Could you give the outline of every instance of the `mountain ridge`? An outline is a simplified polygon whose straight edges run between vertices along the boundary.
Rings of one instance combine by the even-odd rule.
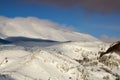
[[[98,39],[88,34],[79,33],[71,30],[66,27],[63,26],[48,20],[44,20],[32,17],[22,18],[21,17],[15,18],[9,18],[5,19],[7,18],[4,19],[4,17],[2,17],[0,25],[0,30],[1,34],[7,35],[5,36],[8,37],[16,37],[18,36],[32,38],[36,38],[45,39],[59,41],[77,41],[81,40],[86,41],[98,41]],[[3,18],[3,22],[2,20]]]
[[[117,56],[119,55],[114,53],[112,54],[107,54],[99,58],[99,51],[103,51],[104,52],[109,46],[109,44],[103,42],[88,34],[80,33],[70,30],[63,26],[48,20],[44,20],[32,17],[22,18],[21,17],[13,18],[0,17],[0,35],[1,41],[9,41],[13,43],[9,44],[0,44],[0,80],[119,80],[120,78],[120,56]]]

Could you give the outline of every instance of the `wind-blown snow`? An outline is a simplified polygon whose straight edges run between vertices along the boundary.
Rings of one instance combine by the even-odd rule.
[[[86,34],[75,32],[63,26],[56,23],[52,22],[48,20],[44,20],[32,17],[23,18],[19,17],[11,19],[9,18],[0,17],[0,34],[3,34],[7,36],[5,37],[11,37],[9,36],[15,37],[19,37],[19,36],[31,38],[36,38],[45,39],[59,41],[77,41],[82,40],[86,41],[87,40],[91,41],[93,40],[97,40],[97,39],[87,34]]]
[[[66,29],[61,28],[61,26],[57,24],[47,20],[42,20],[35,18],[31,17],[25,18],[17,18],[11,19],[3,17],[0,17],[0,37],[2,41],[9,41],[12,43],[6,44],[0,44],[0,80],[120,80],[120,56],[114,53],[105,55],[101,58],[99,58],[99,51],[105,51],[109,46],[109,44],[104,43],[97,39],[87,34],[80,33],[76,32]]]

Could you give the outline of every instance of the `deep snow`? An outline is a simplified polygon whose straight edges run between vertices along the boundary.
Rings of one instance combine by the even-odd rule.
[[[32,17],[26,18],[19,18],[9,19],[4,17],[0,17],[0,36],[1,40],[9,41],[13,43],[7,44],[0,44],[0,80],[120,80],[120,56],[114,53],[105,55],[101,58],[99,60],[99,51],[106,51],[110,44],[104,43],[90,35],[76,32],[70,30],[57,27],[55,26],[61,26],[59,25],[49,21],[36,19],[37,18],[30,18]]]

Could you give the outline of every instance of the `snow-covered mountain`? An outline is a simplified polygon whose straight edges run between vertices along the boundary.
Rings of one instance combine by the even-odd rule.
[[[90,35],[76,32],[70,30],[66,28],[47,20],[42,20],[35,18],[30,17],[26,18],[17,18],[11,19],[4,17],[0,17],[0,35],[1,41],[9,41],[12,43],[8,44],[0,44],[0,80],[120,80],[120,56],[114,53],[105,55],[101,58],[99,58],[99,51],[104,51],[108,48],[110,44],[104,43]]]
[[[51,40],[58,41],[81,41],[79,40],[86,41],[96,41],[97,39],[90,35],[81,33],[75,32],[69,29],[68,29],[65,27],[56,23],[52,22],[48,20],[43,20],[32,17],[24,18],[18,18],[20,17],[11,19],[10,18],[0,17],[0,38],[2,33],[3,35],[4,33],[4,38],[5,36],[8,37],[21,37],[36,38]]]
[[[98,53],[103,47],[107,46],[100,42],[70,42],[66,43],[63,43],[51,46],[44,48],[40,48],[31,52],[23,49],[6,49],[0,50],[0,80],[119,80],[120,74],[120,56],[119,56],[116,54],[111,55],[107,55],[100,59],[98,59],[99,54]]]

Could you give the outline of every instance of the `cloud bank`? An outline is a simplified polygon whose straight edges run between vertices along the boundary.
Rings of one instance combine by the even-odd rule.
[[[113,12],[120,12],[120,0],[22,0],[23,2],[30,3],[45,4],[55,5],[56,6],[68,9],[71,8],[76,7],[80,8],[84,8],[88,10],[89,11],[96,11],[104,13]]]

